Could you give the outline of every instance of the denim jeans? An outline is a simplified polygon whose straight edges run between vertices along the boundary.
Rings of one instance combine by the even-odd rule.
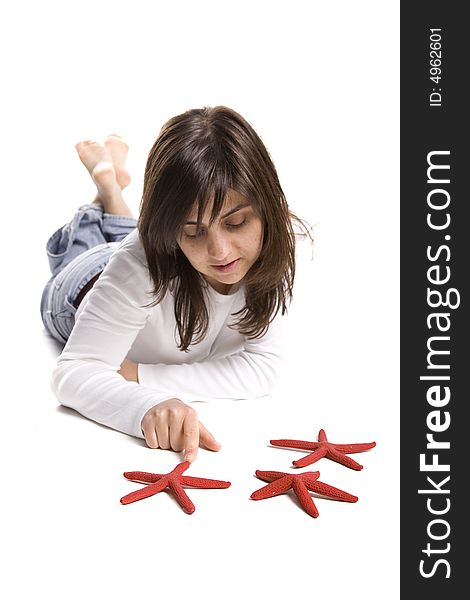
[[[47,283],[42,294],[40,309],[44,325],[49,334],[61,343],[66,342],[73,328],[76,310],[74,303],[81,290],[93,277],[101,273],[115,250],[123,239],[136,228],[136,219],[127,216],[104,213],[103,207],[98,203],[81,206],[75,214],[70,222],[59,229],[49,238],[46,248],[52,276]]]

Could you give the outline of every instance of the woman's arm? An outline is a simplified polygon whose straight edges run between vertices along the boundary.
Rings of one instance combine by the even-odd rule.
[[[168,365],[164,364],[138,364],[138,382],[151,387],[158,387],[163,380],[171,388],[177,387],[183,398],[197,396],[205,399],[210,398],[248,399],[267,395],[271,390],[281,369],[285,344],[284,330],[286,317],[278,314],[262,337],[251,340],[246,339],[242,350],[236,353],[223,358],[211,359],[189,364]]]
[[[160,392],[147,386],[125,380],[118,372],[138,332],[145,326],[150,310],[143,305],[148,304],[150,284],[146,268],[130,252],[117,250],[91,292],[85,307],[79,316],[69,339],[58,360],[52,375],[52,388],[59,401],[95,421],[131,435],[142,437],[141,420],[149,409],[166,400],[177,397],[177,386],[173,391],[167,387]]]

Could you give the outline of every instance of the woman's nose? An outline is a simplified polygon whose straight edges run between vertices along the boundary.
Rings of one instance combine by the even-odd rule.
[[[208,244],[207,249],[209,257],[213,259],[218,261],[222,261],[226,258],[229,258],[230,250],[230,243],[227,237],[224,233],[220,232],[210,232],[208,236]]]

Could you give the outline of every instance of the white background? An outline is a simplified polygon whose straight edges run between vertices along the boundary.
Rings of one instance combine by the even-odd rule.
[[[2,256],[1,527],[3,597],[98,598],[163,597],[205,599],[264,596],[272,598],[318,597],[385,600],[399,598],[399,336],[399,169],[398,2],[250,1],[95,1],[67,2],[45,0],[4,4],[0,16],[1,76]],[[40,294],[49,274],[44,245],[50,234],[70,218],[76,207],[93,199],[93,186],[73,147],[78,140],[120,133],[130,144],[128,164],[133,181],[125,197],[137,213],[147,153],[165,120],[192,107],[227,104],[249,120],[263,139],[275,163],[291,208],[315,226],[315,254],[300,261],[291,318],[288,360],[276,394],[268,401],[197,406],[201,419],[224,445],[218,454],[202,450],[187,474],[232,481],[229,490],[188,490],[197,512],[187,516],[167,492],[128,506],[119,505],[120,497],[139,487],[121,477],[124,470],[170,471],[182,457],[172,452],[148,449],[143,442],[89,422],[58,405],[48,385],[59,347],[45,334],[39,314]],[[316,499],[320,517],[311,519],[289,494],[254,503],[248,496],[264,484],[253,476],[256,469],[289,471],[291,462],[303,453],[269,447],[269,439],[287,437],[314,441],[321,427],[335,443],[378,442],[373,451],[353,456],[365,467],[358,473],[325,459],[310,468],[321,472],[321,480],[359,496],[356,505]]]

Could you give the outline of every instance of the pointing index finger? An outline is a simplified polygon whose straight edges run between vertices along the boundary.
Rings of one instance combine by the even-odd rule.
[[[184,445],[184,461],[193,462],[196,457],[199,446],[199,424],[197,414],[192,411],[185,418],[183,423]]]

